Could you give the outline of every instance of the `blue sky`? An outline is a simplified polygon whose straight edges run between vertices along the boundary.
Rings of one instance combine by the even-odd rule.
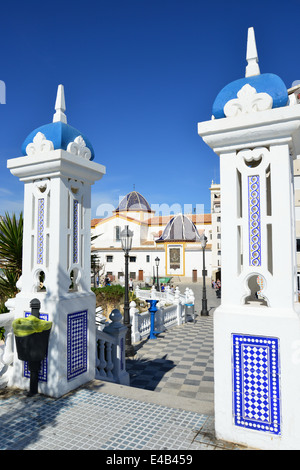
[[[150,204],[204,206],[204,212],[210,212],[210,185],[212,180],[219,183],[219,157],[212,152],[197,134],[197,123],[211,119],[213,101],[220,90],[228,83],[245,76],[247,28],[254,26],[261,73],[270,72],[280,76],[288,88],[300,78],[298,47],[300,41],[299,12],[300,2],[291,0],[275,2],[267,0],[238,1],[166,0],[101,0],[36,2],[28,0],[1,3],[0,55],[1,59],[0,78],[6,85],[6,104],[0,105],[0,215],[7,210],[19,212],[23,204],[23,184],[9,172],[6,166],[7,159],[21,156],[21,146],[26,137],[33,129],[52,121],[57,87],[61,82],[65,88],[68,123],[89,137],[95,151],[95,161],[106,166],[107,174],[92,187],[92,217],[100,216],[102,203],[117,205],[120,197],[135,189],[145,196]]]

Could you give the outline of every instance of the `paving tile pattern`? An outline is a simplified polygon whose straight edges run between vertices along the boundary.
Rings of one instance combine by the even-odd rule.
[[[127,360],[127,369],[130,375],[130,386],[156,391],[166,391],[178,396],[196,398],[205,397],[212,402],[214,398],[213,389],[213,314],[208,317],[196,317],[196,322],[191,321],[181,326],[177,326],[157,336],[156,340],[146,340],[140,344],[136,345],[136,356]]]
[[[40,396],[33,398],[28,398],[25,394],[0,400],[0,450],[138,450],[172,450],[231,449],[230,443],[216,442],[213,437],[213,419],[203,414],[176,409],[144,402],[128,398],[120,397],[82,388],[71,394],[59,399]]]

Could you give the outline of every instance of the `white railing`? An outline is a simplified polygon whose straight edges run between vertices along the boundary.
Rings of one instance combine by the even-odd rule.
[[[155,323],[154,327],[155,331],[163,331],[176,325],[180,325],[186,321],[185,314],[185,304],[194,304],[194,295],[191,289],[187,288],[184,294],[181,294],[178,287],[172,292],[168,285],[164,292],[157,292],[154,286],[149,290],[143,290],[138,287],[136,288],[135,293],[136,297],[146,301],[152,299],[159,300],[155,314]],[[151,317],[149,310],[145,312],[139,313],[139,311],[136,307],[136,304],[133,300],[130,304],[130,312],[132,339],[133,344],[138,342],[149,335],[150,331]]]
[[[97,327],[96,334],[97,349],[96,360],[96,371],[95,378],[101,380],[117,383],[125,385],[129,385],[129,375],[126,371],[125,358],[125,336],[128,328],[121,323],[122,315],[119,310],[114,309],[109,316],[110,320],[102,330],[101,326]]]
[[[12,371],[14,352],[13,346],[14,340],[12,327],[12,323],[14,319],[14,304],[13,299],[9,299],[6,303],[7,308],[11,311],[7,313],[0,314],[0,327],[4,327],[5,331],[5,337],[4,341],[0,345],[0,389],[6,386],[9,380],[10,375]]]
[[[184,294],[181,294],[179,289],[177,286],[173,292],[170,287],[171,286],[166,286],[164,292],[156,291],[155,286],[152,286],[151,290],[146,290],[140,289],[138,285],[135,290],[135,294],[137,298],[144,299],[144,300],[151,299],[164,300],[167,302],[174,303],[179,300],[181,302],[185,303],[185,304],[189,303],[194,304],[194,299],[195,301],[193,290],[187,287],[185,290]]]

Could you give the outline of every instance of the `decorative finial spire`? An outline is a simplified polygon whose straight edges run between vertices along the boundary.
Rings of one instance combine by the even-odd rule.
[[[253,27],[248,28],[247,50],[246,59],[248,63],[247,67],[246,65],[246,70],[245,77],[255,76],[256,75],[260,75],[260,69],[258,63],[258,56],[257,51],[254,31]]]
[[[53,122],[62,122],[67,123],[67,119],[65,114],[63,113],[66,109],[64,92],[64,88],[62,84],[58,85],[57,95],[55,104],[55,108],[56,112],[53,117]]]

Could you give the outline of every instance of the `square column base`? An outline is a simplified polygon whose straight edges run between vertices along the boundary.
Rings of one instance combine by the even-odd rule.
[[[281,310],[263,306],[244,305],[239,307],[235,306],[219,306],[214,313],[214,352],[215,356],[214,371],[215,393],[215,429],[217,438],[249,447],[265,450],[300,450],[300,320],[296,310],[291,309]]]

